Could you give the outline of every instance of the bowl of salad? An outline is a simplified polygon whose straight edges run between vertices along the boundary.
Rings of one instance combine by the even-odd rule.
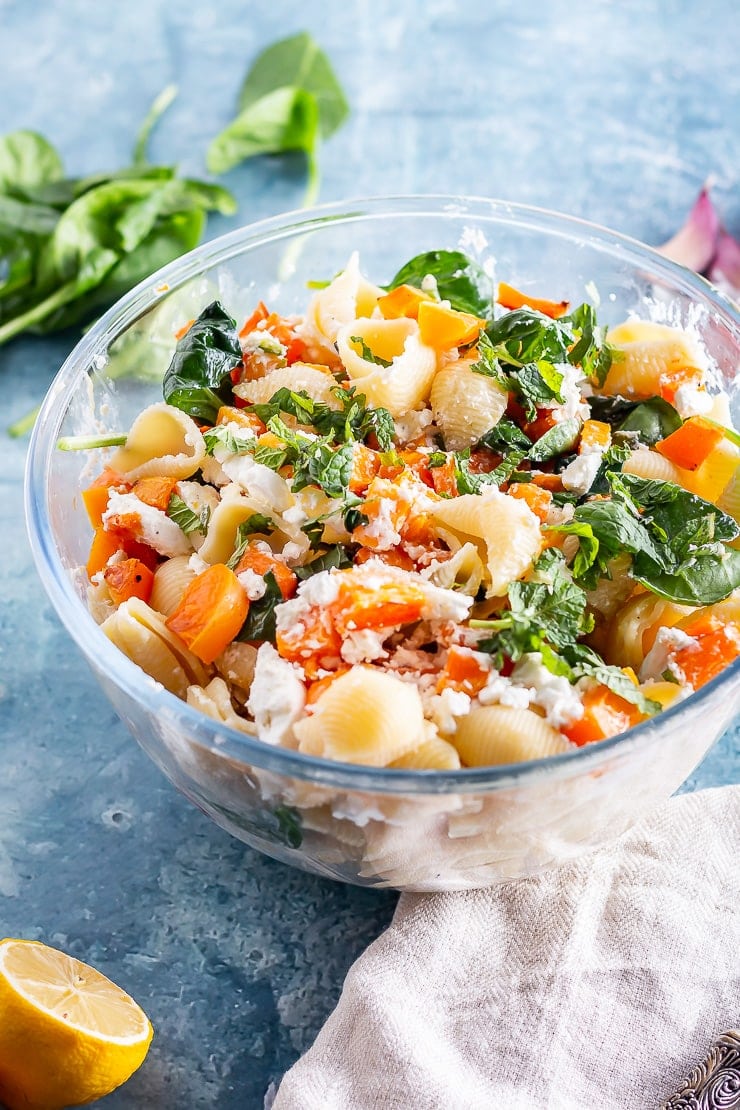
[[[534,873],[613,839],[679,788],[737,712],[740,683],[740,435],[733,429],[740,322],[732,304],[704,280],[624,236],[563,215],[488,199],[409,197],[363,200],[280,216],[229,234],[176,261],[128,294],[85,335],[56,376],[34,430],[27,472],[27,519],[37,567],[48,594],[116,710],[157,765],[188,798],[232,834],[278,859],[345,882],[423,891],[480,887]]]

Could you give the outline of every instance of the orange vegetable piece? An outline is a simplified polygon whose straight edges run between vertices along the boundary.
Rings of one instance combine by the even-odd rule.
[[[702,384],[704,375],[701,369],[693,366],[679,366],[662,372],[659,379],[659,393],[662,398],[673,404],[677,390],[683,385],[693,384],[698,386]]]
[[[349,490],[356,494],[363,493],[377,474],[381,464],[379,454],[373,450],[360,443],[353,443],[352,468],[349,481]]]
[[[528,307],[556,320],[568,312],[569,305],[568,301],[555,302],[550,300],[534,297],[520,291],[505,282],[499,282],[496,299],[499,304],[508,309],[516,309],[524,307]]]
[[[413,584],[389,582],[368,586],[358,581],[353,571],[346,571],[336,600],[330,607],[336,628],[342,638],[350,631],[357,629],[381,629],[414,622],[421,618],[425,605],[425,598],[421,591]]]
[[[237,575],[246,570],[251,570],[263,578],[268,572],[272,572],[284,599],[290,598],[296,593],[298,582],[297,576],[284,562],[256,548],[247,547],[234,570]]]
[[[341,639],[333,623],[331,615],[327,609],[316,608],[301,617],[300,623],[276,632],[276,648],[281,657],[289,661],[298,663],[303,666],[307,675],[315,677],[320,662],[326,662],[327,658],[339,658]]]
[[[239,632],[247,616],[249,603],[246,593],[233,571],[224,564],[214,564],[197,576],[188,584],[176,609],[166,620],[167,627],[182,639],[188,648],[205,664],[213,662],[232,641]]]
[[[644,719],[644,715],[636,707],[603,685],[598,685],[587,690],[583,696],[584,714],[582,718],[561,729],[568,739],[579,746],[605,739],[625,731]]]
[[[486,684],[490,671],[477,658],[453,645],[449,648],[446,662],[437,680],[436,689],[438,693],[447,688],[451,688],[475,696]]]
[[[477,339],[483,325],[482,321],[473,315],[445,307],[433,300],[426,300],[419,303],[418,314],[419,331],[421,342],[439,351],[443,351],[471,343]]]
[[[592,419],[586,419],[581,430],[578,449],[579,455],[594,449],[605,450],[609,447],[611,440],[611,429],[607,423]]]
[[[724,431],[700,416],[689,417],[676,431],[654,445],[660,454],[684,469],[692,471],[699,467],[724,438]]]
[[[262,434],[266,431],[266,425],[255,413],[247,412],[237,407],[224,405],[219,408],[216,423],[218,425],[223,425],[229,423],[233,423],[252,431],[258,436]]]
[[[359,547],[354,559],[355,565],[361,565],[372,559],[378,559],[384,564],[397,567],[404,570],[414,570],[415,566],[414,562],[408,554],[399,548],[392,548],[387,551],[377,552],[373,551],[366,547]]]
[[[673,659],[684,675],[687,682],[696,690],[716,677],[740,655],[740,629],[736,624],[730,623],[698,636],[698,647],[692,646],[680,649],[674,654]],[[695,632],[688,630],[694,636]]]
[[[512,496],[525,502],[532,511],[541,521],[545,522],[552,503],[552,495],[549,491],[531,483],[512,483],[509,487],[507,492]]]
[[[87,573],[90,578],[105,568],[108,561],[116,552],[122,548],[121,538],[114,533],[104,530],[102,526],[95,529],[86,566]]]
[[[538,408],[536,417],[534,420],[524,423],[522,429],[529,439],[535,442],[541,438],[544,434],[552,429],[558,422],[555,409]]]
[[[175,331],[174,336],[175,340],[178,341],[182,339],[188,332],[195,321],[192,317],[188,322],[179,329]]]
[[[144,503],[161,511],[166,512],[172,494],[177,483],[177,479],[166,477],[151,476],[139,479],[134,483],[133,493]]]
[[[111,489],[122,489],[126,492],[130,491],[132,485],[125,478],[110,468],[106,468],[89,487],[82,491],[82,498],[91,523],[94,528],[99,528],[102,524],[102,515],[106,510]]]
[[[403,284],[398,286],[387,294],[379,298],[378,306],[385,319],[397,319],[403,317],[417,319],[420,304],[424,301],[432,301],[430,296],[414,286]]]
[[[152,571],[138,559],[130,558],[114,564],[105,568],[103,575],[113,602],[118,605],[132,597],[148,602],[152,592],[154,575]]]
[[[458,495],[458,491],[454,457],[450,455],[445,463],[441,466],[433,468],[430,471],[434,489],[438,494],[450,497],[454,497]]]
[[[239,332],[239,337],[243,338],[252,332],[260,322],[267,319],[269,315],[269,310],[261,300],[251,315],[245,322]]]
[[[543,489],[553,492],[561,492],[563,489],[562,481],[560,475],[541,472],[532,472],[531,484]]]

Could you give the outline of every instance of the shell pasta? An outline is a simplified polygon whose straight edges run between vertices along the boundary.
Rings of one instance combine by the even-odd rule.
[[[740,655],[740,455],[725,396],[713,386],[713,368],[692,332],[646,320],[626,320],[609,331],[597,324],[593,306],[529,299],[507,284],[500,304],[494,282],[470,284],[465,267],[445,272],[447,251],[431,251],[402,267],[407,283],[375,284],[361,272],[358,256],[310,297],[301,315],[271,313],[262,301],[241,328],[216,301],[179,337],[159,402],[142,411],[82,494],[92,530],[89,560],[90,607],[109,639],[150,677],[221,725],[313,758],[433,774],[555,757],[622,733],[713,680]]]

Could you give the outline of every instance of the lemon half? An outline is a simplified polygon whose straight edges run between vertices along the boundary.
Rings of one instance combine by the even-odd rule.
[[[57,950],[40,943],[15,939],[0,940],[0,1100],[11,1110],[59,1110],[63,1107],[86,1104],[107,1094],[127,1080],[145,1058],[153,1033],[152,1025],[138,1004],[118,986],[89,966]]]

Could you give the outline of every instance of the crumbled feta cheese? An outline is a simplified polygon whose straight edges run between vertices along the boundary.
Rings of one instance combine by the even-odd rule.
[[[188,564],[189,568],[197,575],[205,572],[209,568],[209,564],[203,560],[200,556],[195,553],[191,555]]]
[[[293,499],[286,481],[278,474],[265,465],[258,463],[249,455],[228,455],[220,460],[222,469],[232,482],[248,493],[262,500],[267,506],[281,513],[292,506]]]
[[[536,652],[524,656],[515,666],[511,678],[516,685],[528,687],[532,694],[530,704],[534,704],[545,710],[546,720],[555,728],[562,728],[581,718],[584,712],[583,705],[577,691],[564,676],[552,674],[541,662],[541,654]]]
[[[388,550],[401,542],[401,535],[396,530],[392,520],[392,511],[395,503],[389,499],[380,499],[379,504],[379,511],[373,520],[364,527],[365,536],[376,541],[376,549],[380,551]]]
[[[419,410],[411,410],[402,417],[397,418],[394,422],[396,433],[400,442],[405,443],[419,438],[433,421],[433,412],[427,408]]]
[[[601,463],[603,452],[596,452],[579,455],[564,468],[560,475],[561,480],[565,489],[581,496],[586,494],[590,489],[597,475]]]
[[[492,670],[485,687],[481,689],[478,695],[478,699],[481,705],[498,704],[515,708],[527,708],[532,700],[532,692],[527,688],[514,685],[509,677],[502,676],[498,671]]]
[[[299,560],[306,551],[309,545],[304,546],[295,542],[288,541],[282,549],[281,554],[284,559],[289,562],[295,562]]]
[[[688,648],[695,650],[699,648],[698,641],[678,628],[661,627],[658,631],[654,644],[646,656],[640,669],[639,677],[641,682],[660,678],[667,669],[682,681],[683,675],[670,657],[678,650]]]
[[[299,526],[305,523],[308,518],[307,515],[299,504],[295,504],[284,510],[282,514],[282,519],[286,524]]]
[[[279,340],[268,331],[264,329],[260,330],[256,329],[241,339],[241,345],[245,354],[260,351],[283,358],[286,356],[287,349]]]
[[[302,680],[303,670],[295,664],[283,660],[271,644],[263,643],[258,650],[254,677],[247,705],[248,709],[255,721],[261,740],[274,745],[292,746],[292,727],[301,715],[305,704],[305,690]]]
[[[248,568],[238,573],[237,577],[240,583],[244,588],[247,596],[250,601],[254,601],[258,600],[264,596],[267,587],[264,578],[251,569]]]
[[[384,638],[388,636],[390,629],[385,629],[382,633],[372,629],[361,629],[348,632],[340,650],[341,657],[346,663],[355,664],[388,658],[388,654],[383,645]]]
[[[104,527],[111,517],[119,515],[125,516],[130,515],[138,518],[140,525],[140,533],[137,538],[164,556],[171,557],[192,552],[192,544],[176,523],[160,510],[143,502],[133,493],[121,493],[111,489],[107,508],[102,517]]]
[[[422,698],[426,717],[432,720],[442,735],[451,735],[456,731],[457,725],[456,718],[466,715],[470,712],[472,701],[468,694],[447,687],[439,693],[433,693]]]
[[[704,389],[699,387],[694,383],[689,382],[678,387],[674,397],[674,406],[683,420],[691,416],[708,414],[713,409],[713,397]]]
[[[557,408],[563,420],[577,417],[583,420],[589,419],[590,413],[590,407],[583,397],[582,387],[585,377],[581,369],[568,363],[557,363],[555,369],[561,374],[563,379],[559,391],[564,400],[562,404],[556,401],[547,402],[542,405],[543,408]]]

